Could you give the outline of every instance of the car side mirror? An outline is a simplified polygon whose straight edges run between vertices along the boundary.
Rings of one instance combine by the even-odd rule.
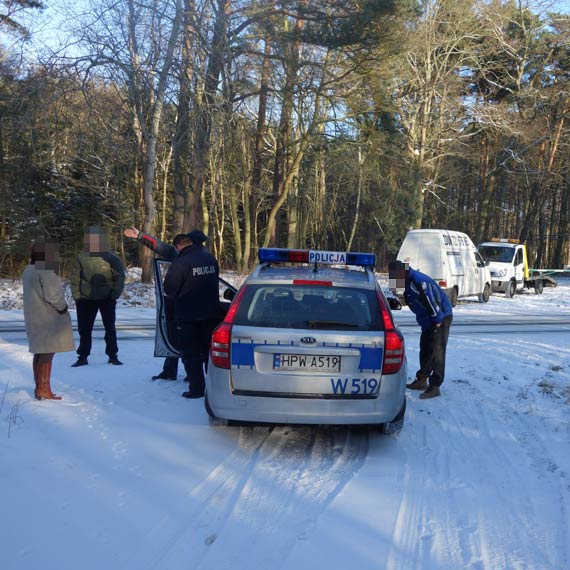
[[[229,301],[232,301],[234,298],[236,293],[237,292],[233,290],[228,288],[224,291],[223,296],[223,298]]]
[[[402,309],[402,305],[400,301],[397,298],[393,297],[388,297],[388,302],[391,309],[392,310],[400,310]]]

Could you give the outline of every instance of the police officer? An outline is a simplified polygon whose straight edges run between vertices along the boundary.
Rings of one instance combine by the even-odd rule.
[[[422,330],[420,340],[420,368],[417,373],[414,381],[407,385],[408,389],[423,390],[420,399],[434,398],[440,395],[440,387],[444,380],[447,341],[453,317],[451,304],[445,293],[432,278],[418,271],[414,270],[406,263],[399,261],[394,261],[389,264],[389,287],[393,292],[400,288],[404,288],[404,297],[407,304],[415,315],[416,319]]]
[[[166,296],[174,300],[174,312],[177,323],[182,357],[189,383],[189,390],[181,395],[186,398],[199,398],[204,395],[205,385],[203,365],[207,360],[212,332],[220,320],[219,291],[219,266],[217,260],[203,246],[208,237],[199,230],[194,230],[187,235],[188,244],[182,242],[182,248],[169,270],[165,279],[164,288]]]

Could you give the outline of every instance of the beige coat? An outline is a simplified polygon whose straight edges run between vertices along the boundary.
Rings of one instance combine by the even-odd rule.
[[[37,354],[74,351],[74,344],[70,314],[68,313],[61,280],[53,270],[37,269],[33,264],[27,266],[22,276],[23,290],[24,317],[30,352]]]

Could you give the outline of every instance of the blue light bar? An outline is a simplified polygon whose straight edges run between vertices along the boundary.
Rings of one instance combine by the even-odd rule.
[[[308,262],[308,255],[310,253],[306,250],[294,250],[283,248],[260,248],[258,251],[258,258],[261,263],[266,262]]]
[[[362,266],[367,267],[374,267],[376,263],[376,255],[373,253],[346,253],[347,259],[346,263],[350,265]]]
[[[295,250],[283,248],[260,248],[258,251],[258,258],[261,263],[282,262],[314,263],[329,264],[352,265],[366,267],[374,267],[376,262],[376,255],[372,253],[357,253],[328,251],[306,250]]]

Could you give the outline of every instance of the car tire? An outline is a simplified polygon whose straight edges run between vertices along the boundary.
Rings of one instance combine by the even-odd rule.
[[[540,279],[539,279],[534,282],[534,289],[536,294],[541,294],[543,293],[544,285],[543,281]]]
[[[482,303],[486,303],[489,301],[490,295],[490,285],[486,284],[483,291],[478,297],[479,302]]]
[[[385,435],[391,435],[400,432],[403,427],[404,423],[404,419],[406,410],[406,399],[404,399],[402,406],[400,410],[393,420],[380,425],[380,431]]]
[[[458,294],[457,290],[454,286],[450,291],[449,289],[448,297],[450,301],[452,307],[456,307],[457,306],[458,298]]]
[[[507,286],[505,292],[505,297],[510,298],[514,297],[516,293],[516,282],[514,281],[510,281]]]

